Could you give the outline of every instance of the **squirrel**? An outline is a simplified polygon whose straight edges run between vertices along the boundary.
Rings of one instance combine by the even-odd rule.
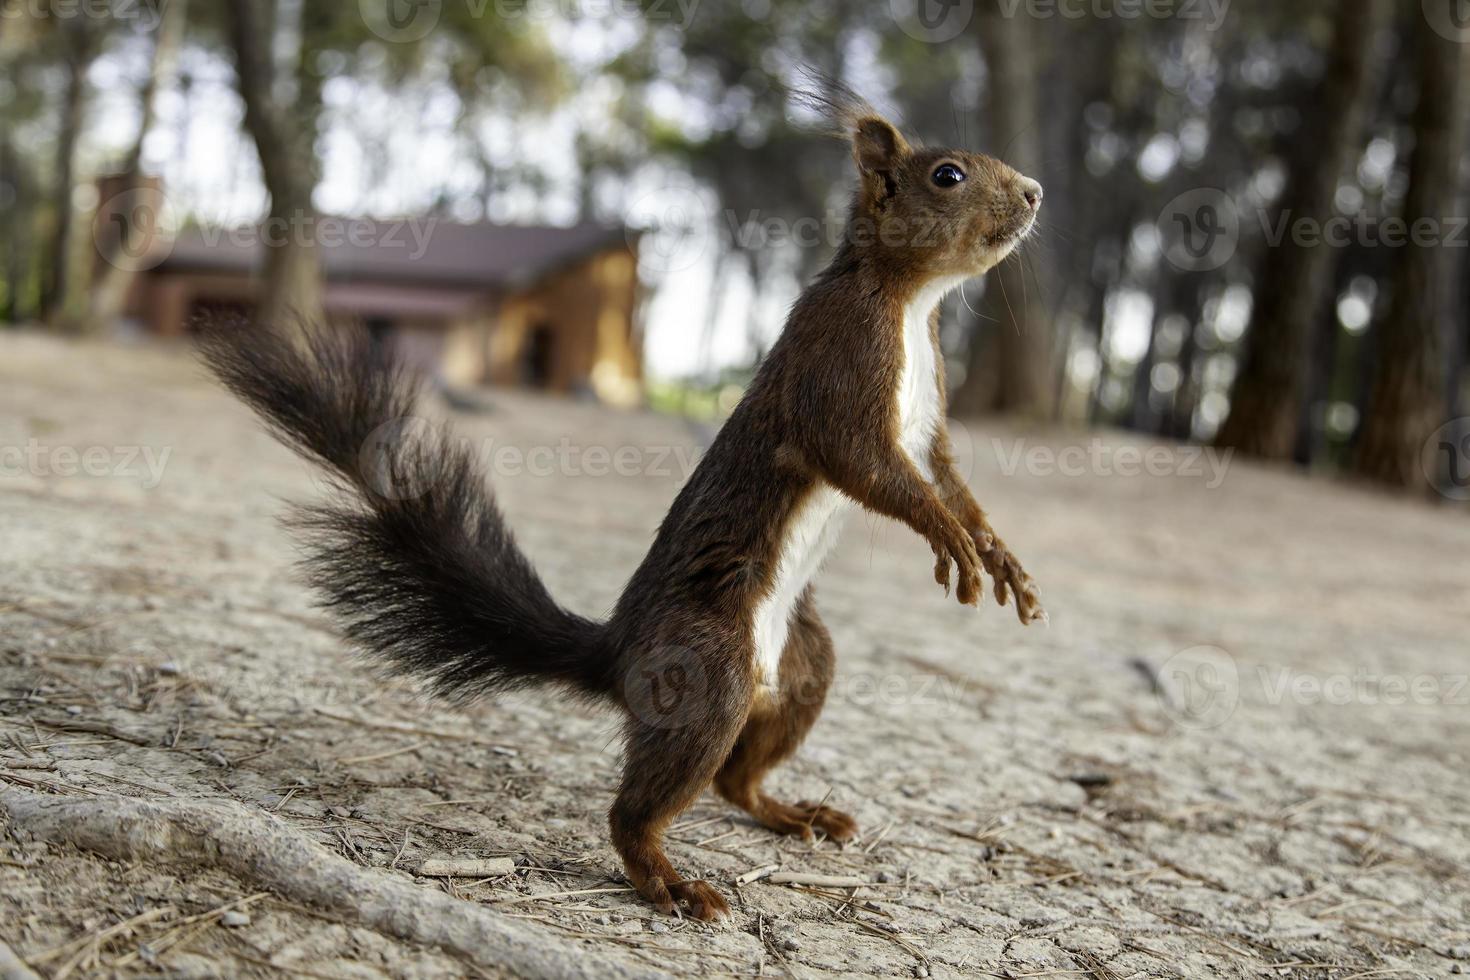
[[[948,437],[938,307],[945,294],[1004,260],[1033,230],[1042,199],[1042,185],[987,155],[915,145],[861,99],[843,92],[807,98],[848,138],[859,179],[842,242],[830,264],[802,294],[753,381],[680,492],[607,622],[594,622],[558,606],[514,540],[470,450],[439,427],[384,441],[382,427],[413,417],[416,381],[363,332],[212,325],[200,332],[203,361],[287,445],[326,468],[339,492],[326,503],[297,507],[286,523],[302,537],[306,575],[351,642],[391,669],[424,678],[436,692],[457,699],[538,682],[623,708],[625,744],[621,783],[608,815],[611,840],[636,891],[662,911],[711,920],[730,911],[717,888],[676,872],[662,848],[663,831],[708,787],[773,831],[848,842],[858,833],[854,819],[825,803],[784,803],[762,792],[763,777],[796,750],[819,716],[834,670],[833,642],[816,609],[811,582],[853,504],[908,525],[934,550],[934,580],[966,605],[978,605],[985,571],[1000,605],[1013,598],[1022,625],[1046,618],[1034,583],[993,529],[955,466]],[[365,447],[377,440],[377,468],[365,466]]]

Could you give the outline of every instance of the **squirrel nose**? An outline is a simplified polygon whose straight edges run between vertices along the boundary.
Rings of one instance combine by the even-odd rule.
[[[1032,210],[1038,209],[1044,196],[1042,185],[1038,182],[1029,178],[1022,178],[1019,185],[1025,200]]]

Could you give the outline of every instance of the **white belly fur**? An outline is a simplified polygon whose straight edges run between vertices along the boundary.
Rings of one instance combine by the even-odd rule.
[[[851,502],[835,488],[822,483],[799,506],[786,525],[774,581],[755,610],[753,626],[757,682],[772,688],[778,687],[779,667],[796,603],[837,542]],[[947,279],[928,285],[905,309],[903,328],[904,363],[898,393],[901,447],[927,479],[933,479],[928,453],[936,426],[943,423],[938,386],[938,366],[929,328],[930,316],[942,298],[964,279]]]

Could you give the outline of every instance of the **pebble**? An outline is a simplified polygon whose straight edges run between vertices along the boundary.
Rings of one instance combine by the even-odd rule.
[[[66,712],[68,715],[77,716],[82,713],[82,708],[77,705],[71,705],[66,707]]]
[[[659,922],[654,922],[649,927],[649,931],[655,933],[666,933],[669,931],[669,927],[665,923]]]
[[[795,952],[799,951],[799,945],[795,940],[788,937],[781,940],[779,945],[782,950],[788,952]]]
[[[221,918],[221,924],[228,927],[241,927],[249,925],[252,921],[250,916],[246,913],[235,910],[231,910],[224,913]]]
[[[181,671],[180,667],[176,662],[168,661],[158,666],[158,671],[161,675],[168,676],[177,676]]]
[[[346,819],[351,816],[351,812],[348,808],[340,806],[334,806],[330,808],[331,814],[341,819]]]

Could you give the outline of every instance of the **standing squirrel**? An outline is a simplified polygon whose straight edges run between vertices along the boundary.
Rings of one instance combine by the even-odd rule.
[[[469,449],[440,429],[386,442],[381,434],[413,415],[415,380],[363,334],[317,329],[302,339],[270,326],[205,330],[201,348],[207,365],[289,446],[328,469],[340,494],[331,502],[297,508],[289,524],[304,538],[306,574],[351,641],[393,669],[426,678],[440,694],[465,697],[536,682],[552,682],[574,695],[618,705],[626,712],[624,774],[609,816],[611,839],[637,892],[666,913],[679,906],[706,921],[729,911],[718,889],[676,872],[662,849],[663,832],[708,786],[776,832],[849,841],[858,831],[852,818],[826,805],[781,802],[761,792],[763,777],[796,750],[821,711],[835,662],[830,635],[817,614],[811,583],[853,503],[906,524],[927,541],[936,555],[935,580],[949,590],[953,565],[960,603],[979,605],[982,569],[991,576],[999,604],[1012,597],[1023,625],[1044,618],[1035,585],[989,524],[951,459],[937,309],[945,294],[1003,261],[1034,228],[1042,186],[995,159],[965,151],[914,147],[891,124],[854,96],[813,99],[850,141],[859,179],[844,240],[831,263],[802,295],[750,387],[677,498],[607,622],[593,622],[559,607],[517,547]],[[364,465],[374,443],[376,468]]]

